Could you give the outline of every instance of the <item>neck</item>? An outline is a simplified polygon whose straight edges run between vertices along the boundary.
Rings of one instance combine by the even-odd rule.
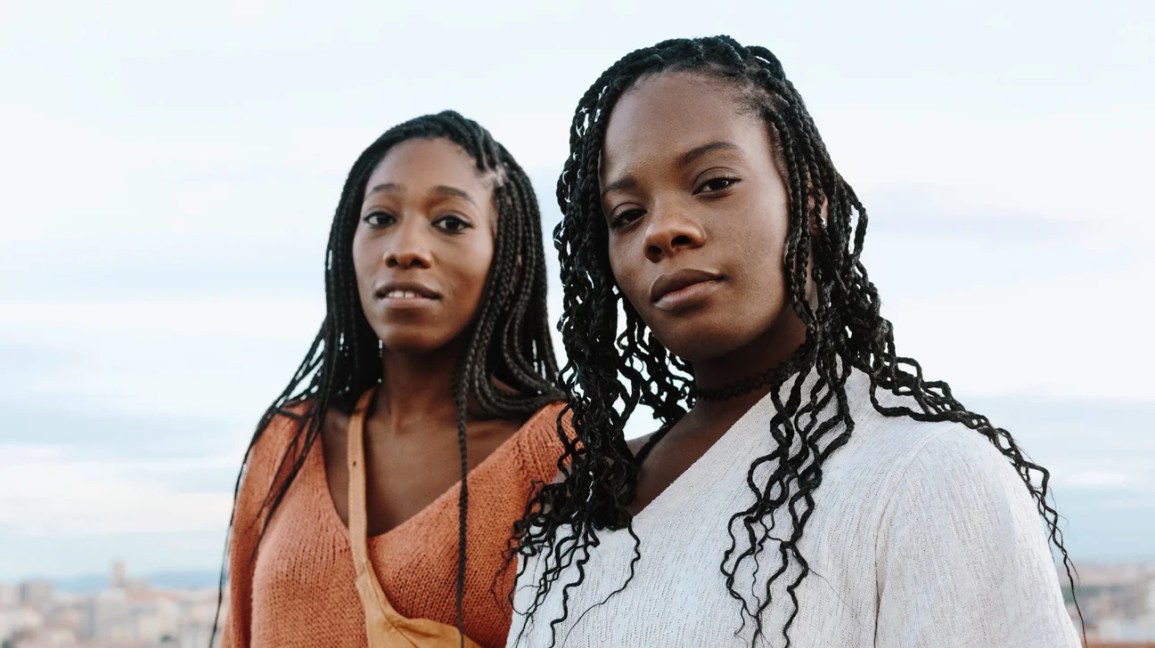
[[[407,354],[385,351],[382,359],[384,381],[377,391],[371,417],[387,424],[392,430],[403,430],[408,422],[416,419],[427,421],[433,419],[451,421],[455,420],[456,411],[452,390],[453,374],[460,354],[463,350],[462,345],[456,342],[434,352],[418,354]]]
[[[735,396],[716,401],[698,400],[693,409],[704,414],[719,415],[729,411],[744,411],[768,393],[771,388],[769,379],[778,368],[790,358],[805,340],[806,329],[800,318],[790,312],[756,338],[734,350],[716,357],[693,362],[696,387],[705,390],[719,390],[761,376],[766,376],[767,380],[759,381],[748,390],[742,390]]]

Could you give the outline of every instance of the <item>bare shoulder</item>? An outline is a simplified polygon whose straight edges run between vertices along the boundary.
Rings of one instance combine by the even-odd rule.
[[[642,436],[626,440],[627,445],[633,455],[637,456],[640,451],[646,444],[653,437],[655,433],[650,433]]]
[[[646,444],[653,436],[654,432],[640,437],[626,440],[627,445],[632,454],[637,455]],[[558,484],[564,481],[564,476],[562,473],[558,472],[550,483],[553,484]]]

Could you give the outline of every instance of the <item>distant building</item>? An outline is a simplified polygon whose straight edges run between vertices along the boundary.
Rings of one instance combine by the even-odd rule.
[[[29,580],[20,584],[20,603],[39,612],[45,611],[52,605],[54,597],[54,587],[50,580]]]
[[[88,626],[88,617],[85,602],[79,597],[75,598],[58,600],[56,605],[51,609],[45,618],[45,626],[51,628],[65,630],[75,638],[84,637]]]
[[[0,642],[11,641],[18,637],[40,629],[44,626],[44,620],[42,616],[29,608],[22,607],[0,608]]]
[[[175,646],[179,648],[207,648],[210,644],[210,639],[217,608],[217,592],[213,590],[189,591],[184,597],[181,603],[181,619],[178,629]]]
[[[1147,564],[1132,565],[1082,566],[1078,594],[1086,626],[1091,648],[1125,648],[1155,646],[1155,565]],[[1069,606],[1074,617],[1073,606]]]
[[[13,648],[72,648],[85,645],[77,642],[77,637],[67,630],[47,627],[34,631],[25,633],[11,641]]]
[[[21,595],[20,588],[14,584],[4,583],[0,583],[0,610],[11,608],[15,607],[20,604]]]
[[[111,588],[116,589],[124,589],[127,584],[127,569],[124,561],[118,560],[113,563],[110,584]]]
[[[88,607],[88,622],[85,634],[87,638],[98,641],[115,642],[124,642],[133,638],[136,630],[132,627],[129,612],[129,606],[126,594],[123,589],[110,589],[99,593],[90,599]]]

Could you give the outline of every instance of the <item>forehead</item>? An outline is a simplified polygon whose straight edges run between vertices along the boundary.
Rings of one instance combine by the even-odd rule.
[[[393,146],[373,170],[367,182],[366,189],[385,184],[401,185],[407,193],[422,193],[431,188],[439,186],[449,186],[459,189],[477,197],[488,198],[492,190],[486,176],[480,173],[473,158],[454,142],[444,138],[431,139],[409,139]]]
[[[743,106],[744,98],[738,90],[720,80],[689,72],[668,72],[651,77],[643,78],[621,96],[609,118],[603,148],[601,179],[603,184],[620,176],[633,173],[640,167],[664,163],[704,144],[721,141],[735,144],[745,153],[768,153],[770,144],[765,126],[758,116]]]

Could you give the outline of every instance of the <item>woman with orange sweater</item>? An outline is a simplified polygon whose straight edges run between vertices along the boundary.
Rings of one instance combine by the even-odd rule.
[[[556,431],[560,404],[546,310],[546,282],[538,205],[526,174],[484,128],[452,111],[396,125],[368,147],[353,165],[336,211],[326,254],[327,315],[309,351],[287,387],[265,413],[250,444],[238,484],[228,552],[228,603],[223,625],[223,646],[504,646],[511,617],[509,600],[514,576],[505,559],[514,521],[521,516],[534,484],[552,479],[562,447]]]

